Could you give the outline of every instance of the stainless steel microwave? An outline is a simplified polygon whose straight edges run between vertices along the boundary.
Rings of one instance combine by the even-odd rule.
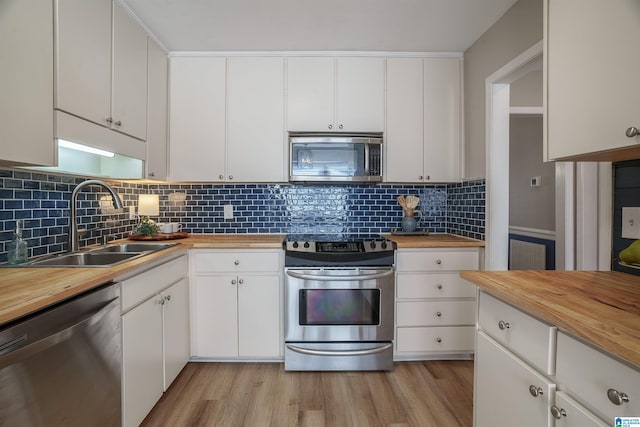
[[[349,182],[364,182],[373,183],[382,181],[383,149],[383,133],[352,134],[340,133],[321,134],[317,133],[290,133],[289,137],[290,147],[290,157],[289,178],[290,182],[326,182],[330,183]]]

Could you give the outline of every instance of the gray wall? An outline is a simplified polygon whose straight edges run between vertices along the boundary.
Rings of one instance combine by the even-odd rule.
[[[524,51],[543,39],[543,0],[520,0],[510,9],[464,53],[465,121],[465,169],[463,176],[467,179],[485,177],[485,79]]]
[[[531,72],[520,79],[514,82],[510,86],[510,107],[543,107],[543,74],[542,70]]]
[[[544,230],[555,230],[555,164],[542,162],[543,137],[542,124],[542,116],[511,116],[510,123],[510,141],[509,212],[509,225]],[[538,187],[529,186],[533,176],[542,176],[542,185]]]

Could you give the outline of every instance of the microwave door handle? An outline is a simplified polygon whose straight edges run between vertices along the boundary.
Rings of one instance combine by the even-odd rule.
[[[392,268],[391,270],[381,273],[366,275],[343,276],[321,275],[313,275],[303,274],[291,271],[286,271],[287,275],[296,278],[304,280],[331,281],[349,281],[366,280],[379,279],[387,277],[393,275],[394,271]]]
[[[365,154],[364,152],[365,157],[364,174],[364,176],[369,176],[370,174],[370,144],[366,143],[364,144],[365,150]]]

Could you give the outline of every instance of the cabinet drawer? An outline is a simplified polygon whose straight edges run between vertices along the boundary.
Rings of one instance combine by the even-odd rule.
[[[604,422],[572,399],[565,393],[558,391],[555,395],[556,401],[555,406],[566,415],[560,415],[560,418],[556,420],[555,425],[557,427],[606,427],[609,425]]]
[[[122,293],[121,294],[121,303],[123,312],[153,295],[158,293],[170,285],[174,284],[182,278],[188,276],[188,256],[182,256],[131,278],[121,282]]]
[[[479,327],[510,350],[529,362],[546,374],[553,375],[554,371],[555,338],[557,329],[542,322],[483,292],[480,292],[479,313]]]
[[[479,267],[479,251],[475,250],[442,250],[432,251],[428,250],[414,251],[398,251],[397,256],[397,269],[402,272],[409,271],[447,271],[470,270],[477,270]]]
[[[209,251],[193,250],[194,267],[196,273],[219,272],[255,272],[259,271],[263,272],[280,271],[280,251],[240,251],[236,252],[220,251]]]
[[[586,405],[595,408],[605,420],[612,420],[616,416],[625,417],[638,416],[640,412],[640,372],[598,350],[586,345],[563,333],[558,333],[556,375],[558,382],[574,394],[580,396]],[[629,401],[618,405],[611,402],[608,397],[609,388],[628,395]]]
[[[433,302],[419,301],[397,302],[397,326],[429,326],[452,325],[474,325],[476,314],[476,301],[437,301]]]
[[[454,326],[452,327],[401,327],[397,328],[396,340],[398,352],[468,352],[472,353],[474,350],[474,336],[475,328],[472,326]]]
[[[458,273],[398,273],[396,285],[398,299],[405,299],[428,298],[475,298],[477,287],[461,278]]]

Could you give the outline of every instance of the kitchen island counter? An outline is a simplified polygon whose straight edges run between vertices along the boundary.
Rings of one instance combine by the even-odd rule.
[[[477,285],[480,289],[513,306],[563,330],[635,365],[640,367],[640,277],[617,272],[570,271],[465,271],[460,274],[463,278]]]

